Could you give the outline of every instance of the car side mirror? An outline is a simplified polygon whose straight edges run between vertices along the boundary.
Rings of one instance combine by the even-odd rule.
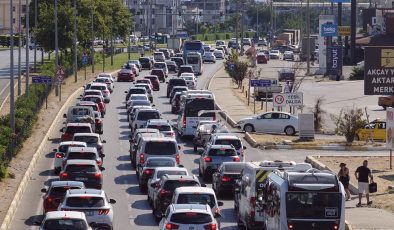
[[[124,93],[128,93],[128,91],[124,91]]]
[[[67,118],[67,115],[65,114],[63,114],[63,118]]]
[[[218,206],[223,206],[224,204],[224,203],[220,201],[216,203],[218,203]]]
[[[42,188],[41,191],[42,193],[46,193],[47,191],[47,189],[46,188]]]
[[[201,187],[207,187],[207,185],[205,184],[201,184]]]
[[[57,152],[57,149],[53,149],[53,152]]]
[[[35,221],[33,224],[36,226],[41,226],[42,222],[40,221]]]
[[[62,128],[58,131],[63,132],[64,130],[64,128]]]
[[[248,148],[245,146],[243,146],[243,149],[246,150]]]
[[[214,216],[214,218],[221,218],[221,214],[219,213],[215,213]]]
[[[102,171],[106,170],[105,169],[105,168],[101,166],[98,168]]]
[[[178,165],[179,168],[184,168],[184,165]]]
[[[102,143],[106,143],[106,140],[103,140]]]
[[[104,158],[105,156],[105,154],[100,154],[100,157]]]
[[[179,144],[178,146],[178,150],[181,150],[182,148]]]
[[[110,199],[109,202],[111,204],[115,204],[116,202],[116,200],[112,199]]]

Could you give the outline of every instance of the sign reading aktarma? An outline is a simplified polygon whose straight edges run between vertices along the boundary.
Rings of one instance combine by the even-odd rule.
[[[394,46],[392,47],[365,47],[364,53],[365,57],[364,70],[365,68],[364,81],[364,95],[394,95]]]

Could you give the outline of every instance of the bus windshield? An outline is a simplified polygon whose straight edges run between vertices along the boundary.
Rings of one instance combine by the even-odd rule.
[[[341,217],[341,213],[342,197],[341,193],[310,192],[307,191],[303,192],[286,192],[286,206],[287,218],[298,219],[337,219]]]
[[[199,64],[199,58],[197,57],[187,57],[187,63],[190,64]]]
[[[184,48],[185,50],[194,51],[198,51],[202,50],[202,43],[200,42],[187,42],[184,44]]]
[[[185,107],[184,112],[186,117],[198,117],[198,112],[202,110],[214,110],[215,108],[214,100],[212,99],[201,98],[197,98],[195,99],[187,100],[185,104]],[[216,115],[213,113],[204,113],[206,114],[201,114],[200,118],[201,117],[213,117]]]

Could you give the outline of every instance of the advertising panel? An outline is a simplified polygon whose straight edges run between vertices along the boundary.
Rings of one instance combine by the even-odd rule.
[[[319,66],[320,70],[324,73],[326,69],[326,37],[321,36],[322,32],[322,25],[325,24],[329,23],[334,24],[335,17],[333,16],[335,15],[320,15],[319,18],[319,29],[318,46],[318,50],[319,50],[318,54]]]
[[[328,47],[327,54],[327,74],[330,75],[337,75],[341,76],[342,74],[342,68],[343,64],[342,51],[343,51],[341,47],[339,46],[330,46],[332,47]]]

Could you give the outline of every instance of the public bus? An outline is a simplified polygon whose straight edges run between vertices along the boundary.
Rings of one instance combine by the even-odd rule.
[[[183,45],[183,57],[185,64],[186,62],[187,54],[190,52],[197,52],[201,54],[202,55],[204,54],[203,43],[203,42],[196,40],[194,41],[185,41]]]
[[[200,53],[198,52],[190,52],[187,54],[186,61],[186,65],[188,65],[192,66],[194,74],[199,75],[201,75],[203,71],[202,62],[202,57]]]
[[[192,94],[186,95],[186,99],[181,105],[180,112],[178,116],[177,129],[181,137],[188,136],[193,136],[195,132],[198,121],[205,120],[216,120],[216,116],[215,112],[210,113],[204,113],[199,116],[199,112],[203,110],[215,110],[215,103],[214,98],[212,94],[204,94]]]

